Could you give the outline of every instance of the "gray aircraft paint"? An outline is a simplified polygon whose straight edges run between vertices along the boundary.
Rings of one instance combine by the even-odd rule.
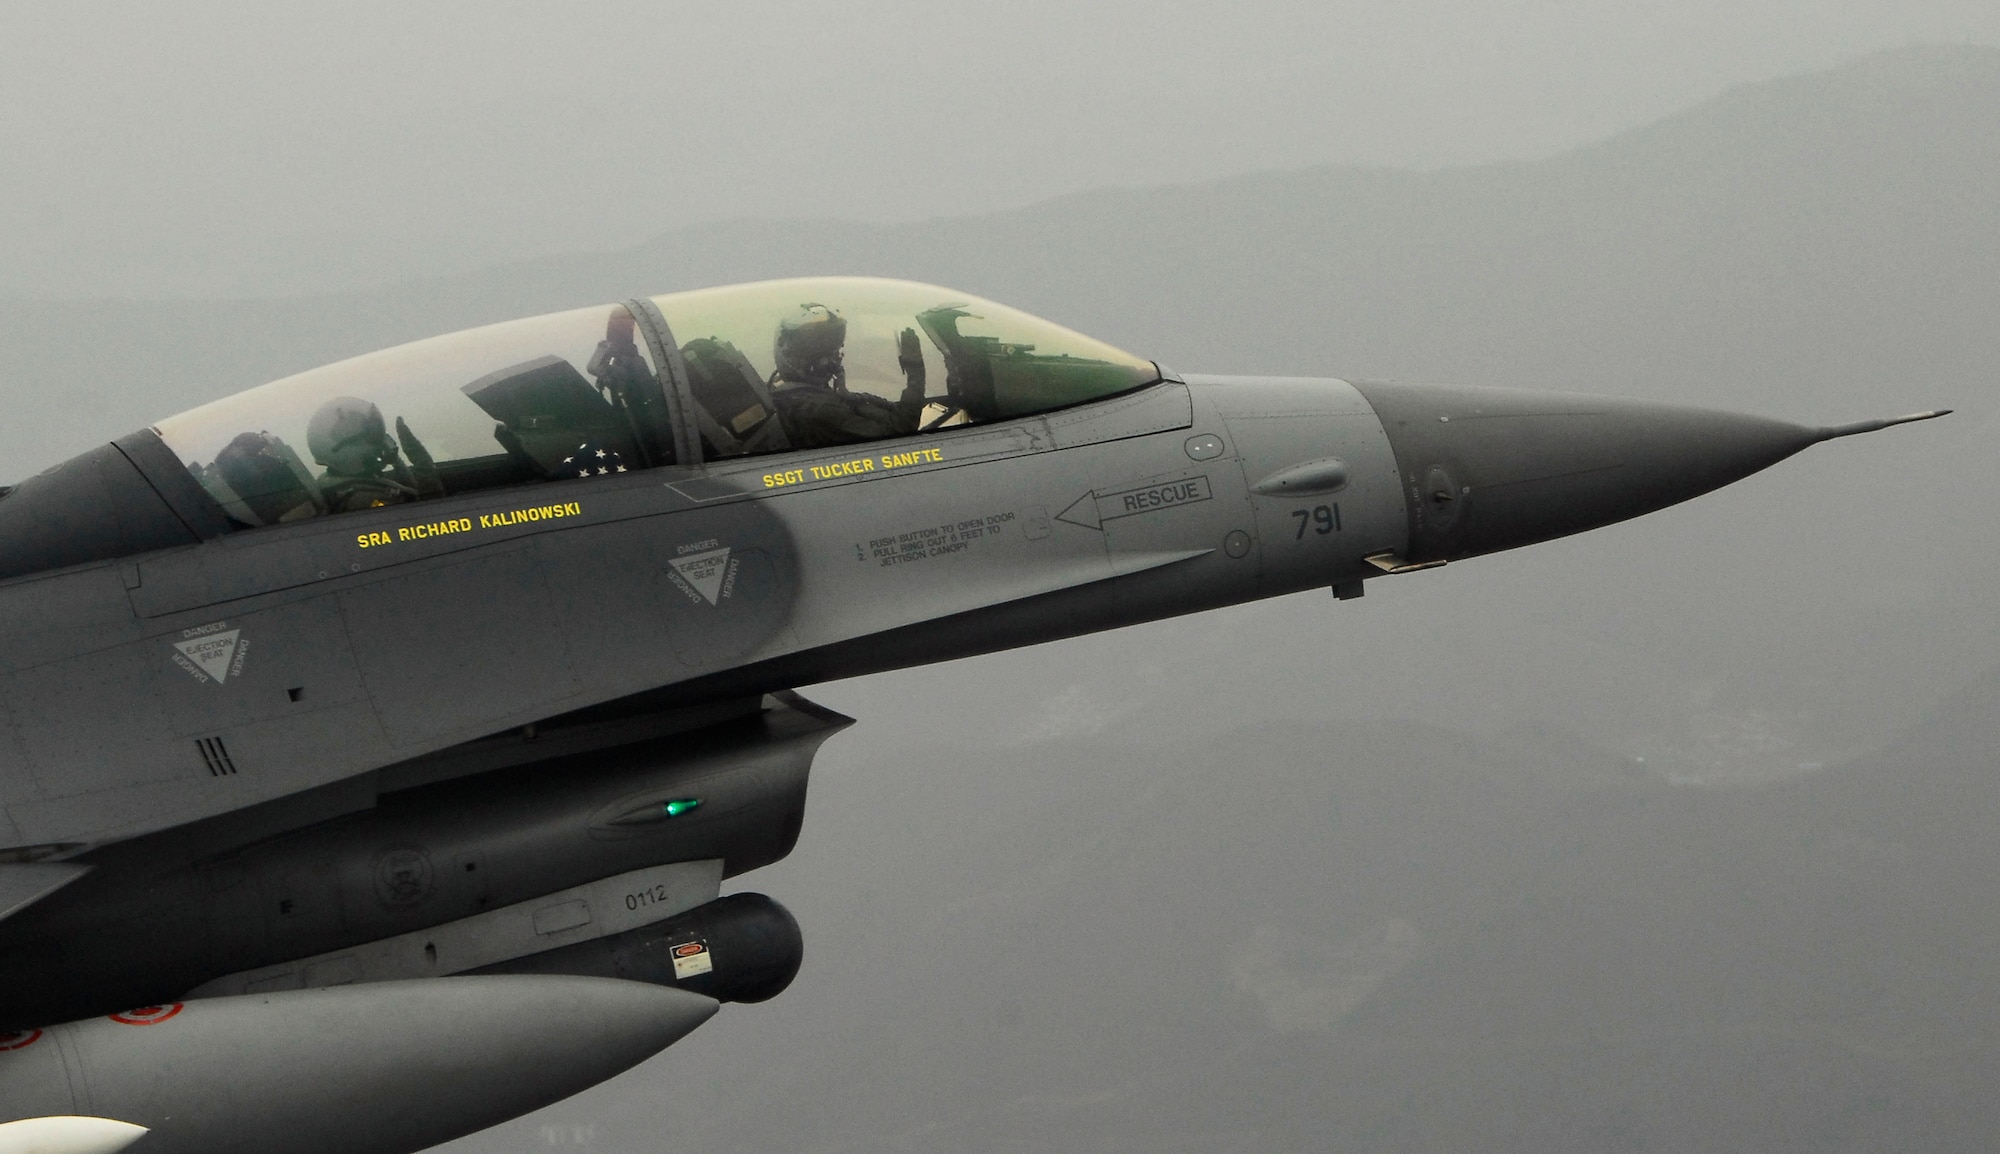
[[[510,734],[453,758],[368,776],[365,789],[318,802],[318,790],[275,804],[276,813],[246,829],[232,815],[104,848],[80,901],[34,905],[0,926],[0,983],[27,1020],[56,1021],[97,1009],[175,999],[199,987],[232,994],[377,977],[442,976],[659,921],[688,909],[687,895],[713,899],[716,883],[784,857],[799,832],[811,761],[820,745],[850,720],[786,694],[742,709],[579,725],[530,741]],[[627,815],[676,798],[699,798],[699,807],[669,821],[632,821]],[[548,910],[583,898],[583,921],[549,928]],[[606,894],[598,885],[630,874],[631,886]],[[62,862],[0,870],[76,870]]]
[[[1462,556],[1515,544],[1516,514],[1500,509],[1491,536],[1437,541],[1437,513],[1397,499],[1384,482],[1392,443],[1351,387],[1337,381],[1217,381],[1193,390],[1178,382],[1049,417],[908,441],[939,459],[855,477],[837,471],[894,443],[765,458],[708,474],[679,470],[437,501],[238,535],[146,559],[0,585],[11,631],[9,712],[19,770],[7,775],[6,812],[23,843],[87,843],[132,836],[309,788],[511,727],[710,673],[1172,565],[1176,593],[1145,585],[1117,587],[1139,617],[1159,616],[1376,575],[1363,558],[1403,550],[1414,527],[1420,552]],[[1559,473],[1623,467],[1605,433],[1657,440],[1639,492],[1617,494],[1529,539],[1628,517],[1729,481],[1811,444],[1817,435],[1794,426],[1603,400],[1578,429],[1549,427],[1530,458],[1574,452],[1590,459],[1548,466]],[[1243,497],[1247,480],[1329,455],[1351,465],[1337,532],[1300,534],[1285,496]],[[1425,435],[1399,434],[1424,461],[1482,422],[1437,411],[1482,395],[1372,386]],[[710,598],[673,567],[683,550],[729,551],[752,579]],[[226,681],[199,675],[179,646],[227,629],[244,659]],[[1195,463],[1184,449],[1197,406],[1237,450],[1225,464]],[[608,556],[616,616],[551,573],[590,572]],[[76,655],[33,664],[51,624],[70,621]],[[1106,514],[1103,499],[1153,500],[1178,483],[1201,498]],[[1757,430],[1711,448],[1699,467],[1675,473],[1676,453],[1735,429]],[[77,726],[64,704],[87,697],[119,703],[96,724]],[[1519,454],[1503,454],[1490,485],[1502,495],[1523,485]],[[1236,566],[1224,543],[1236,531],[1257,543],[1254,567]],[[1495,403],[1562,408],[1562,399],[1498,393]],[[503,524],[519,507],[551,515]],[[632,642],[608,662],[595,646]],[[910,533],[926,544],[921,554],[900,551]],[[809,479],[790,487],[770,481],[789,472]]]
[[[1367,580],[1610,524],[1727,484],[1818,442],[1885,423],[1816,429],[1710,411],[1556,394],[1289,378],[1186,378],[1166,372],[1150,386],[1052,412],[844,447],[471,493],[159,547],[177,523],[205,535],[180,464],[136,434],[0,498],[0,519],[61,565],[0,581],[0,670],[10,688],[0,796],[18,872],[43,855],[98,867],[58,890],[0,872],[28,901],[0,925],[18,1025],[272,983],[331,987],[320,1002],[252,992],[190,1003],[189,1018],[247,1063],[295,1071],[329,1055],[283,1032],[261,1043],[273,1005],[368,1007],[354,1028],[379,1031],[400,1069],[424,1042],[395,1032],[395,1003],[437,1013],[474,979],[441,975],[561,955],[581,973],[658,973],[659,950],[704,944],[644,935],[652,922],[587,917],[600,883],[678,864],[719,861],[723,877],[782,857],[796,838],[812,751],[846,720],[779,693],[796,684],[990,651],[1316,587],[1356,597]],[[399,1150],[485,1125],[608,1076],[609,1065],[586,1081],[530,1073],[505,1109],[448,1080],[407,1130],[386,1130],[366,1149]],[[240,1099],[194,1071],[123,1100],[109,1092],[113,1116],[147,1126],[190,1101],[196,1126],[222,1126]],[[63,1096],[21,1059],[0,1057],[0,1104],[26,1118],[99,1107]],[[51,1031],[119,1088],[147,1056],[91,1021]],[[759,963],[780,988],[796,969],[797,925],[780,912],[749,937],[781,952]],[[120,495],[118,532],[50,537],[44,510],[86,522],[95,491]],[[660,926],[700,917],[713,890],[658,880]],[[712,1013],[707,1006],[605,1054],[628,1065]],[[283,1087],[296,1117],[325,1107],[306,1078]],[[425,970],[442,976],[414,987],[341,984]],[[432,1037],[454,1054],[485,1043],[441,1026]],[[691,408],[685,377],[668,365],[672,407]],[[230,1141],[270,1137],[246,1125]]]

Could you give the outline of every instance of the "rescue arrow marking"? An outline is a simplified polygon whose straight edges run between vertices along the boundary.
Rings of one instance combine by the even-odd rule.
[[[1088,492],[1057,514],[1057,520],[1094,530],[1101,530],[1102,526],[1097,508],[1095,491]]]
[[[1089,492],[1072,503],[1056,516],[1057,520],[1102,532],[1104,521],[1153,512],[1212,499],[1212,490],[1207,475],[1198,475],[1191,478],[1108,493]]]

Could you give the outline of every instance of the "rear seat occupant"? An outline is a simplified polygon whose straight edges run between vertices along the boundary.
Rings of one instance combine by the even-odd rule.
[[[317,483],[321,498],[330,512],[343,512],[384,506],[444,495],[431,457],[400,417],[396,424],[396,440],[388,436],[383,416],[375,404],[358,398],[344,396],[324,402],[308,421],[308,447],[314,461],[326,467]],[[398,450],[398,439],[411,460],[407,466]]]
[[[625,304],[595,306],[446,334],[309,370],[166,419],[154,429],[236,528],[264,527],[573,477],[605,477],[674,462],[676,441],[668,399],[649,353],[659,339]],[[758,329],[768,334],[771,312]]]

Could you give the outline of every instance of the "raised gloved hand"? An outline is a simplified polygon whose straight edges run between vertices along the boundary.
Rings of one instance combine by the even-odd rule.
[[[403,417],[397,417],[395,424],[396,435],[404,454],[413,466],[435,469],[435,462],[423,444],[417,439]]]
[[[906,378],[905,398],[923,398],[926,379],[926,372],[920,338],[914,328],[905,328],[900,334],[898,340],[898,360]]]
[[[425,498],[444,496],[444,488],[433,458],[421,441],[416,437],[403,418],[399,416],[395,423],[396,436],[408,461],[418,495]]]

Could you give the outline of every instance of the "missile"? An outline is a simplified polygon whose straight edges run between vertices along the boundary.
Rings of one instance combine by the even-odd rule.
[[[106,1154],[143,1133],[145,1154],[402,1154],[452,1139],[532,1111],[620,1073],[683,1037],[715,1013],[717,1001],[682,989],[602,978],[542,975],[457,977],[245,995],[154,1006],[0,1037],[0,1100],[19,1118],[0,1130],[0,1154]]]
[[[0,1124],[0,1154],[115,1154],[147,1134],[147,1128],[118,1120],[85,1116],[64,1115],[29,1119]]]

